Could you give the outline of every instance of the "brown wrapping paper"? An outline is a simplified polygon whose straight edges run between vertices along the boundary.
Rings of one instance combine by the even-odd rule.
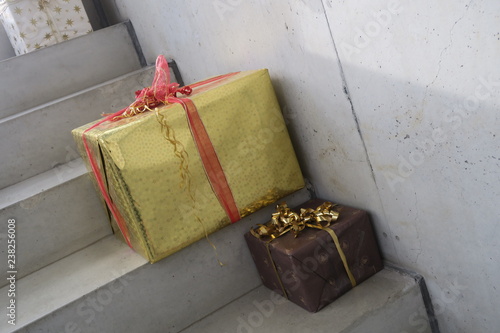
[[[345,293],[353,287],[336,247],[329,233],[324,230],[305,228],[296,239],[292,231],[268,243],[262,239],[258,239],[249,232],[244,236],[264,285],[282,295],[310,312],[316,312],[330,303]],[[334,231],[338,238],[351,272],[358,284],[362,282],[383,268],[382,261],[369,217],[366,211],[343,206],[336,206],[335,210],[340,213],[338,220],[329,227]],[[298,212],[300,208],[315,208],[325,201],[316,199],[310,201],[294,210]]]

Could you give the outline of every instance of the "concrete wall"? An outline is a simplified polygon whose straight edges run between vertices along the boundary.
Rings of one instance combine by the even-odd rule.
[[[498,22],[500,2],[494,0],[421,2],[376,0],[358,2],[318,0],[297,1],[230,0],[150,1],[148,5],[131,0],[107,0],[106,8],[118,8],[110,15],[116,19],[131,19],[148,61],[152,62],[161,53],[177,60],[186,83],[232,71],[265,67],[269,68],[306,176],[312,181],[320,197],[368,209],[372,213],[385,258],[424,275],[429,285],[443,332],[494,332],[500,327],[500,318],[497,313],[500,307],[499,222],[499,152],[500,32]],[[418,328],[419,316],[407,318]]]

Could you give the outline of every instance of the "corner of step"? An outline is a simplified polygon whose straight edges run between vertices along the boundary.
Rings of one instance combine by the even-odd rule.
[[[22,328],[97,289],[148,263],[147,261],[129,248],[115,237],[111,235],[75,253],[41,269],[17,281],[16,286],[17,293],[16,304],[22,305],[22,310],[17,313],[16,326],[9,325],[6,321],[0,321],[0,331],[5,333],[14,331]],[[7,304],[7,297],[9,286],[0,289],[0,304]]]
[[[80,157],[62,165],[56,166],[52,169],[25,180],[13,185],[0,189],[0,210],[1,210],[23,200],[27,199],[71,180],[81,176],[87,173],[86,167]]]

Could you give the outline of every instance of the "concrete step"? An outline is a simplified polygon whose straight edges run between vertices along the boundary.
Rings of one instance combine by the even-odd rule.
[[[135,91],[151,84],[154,73],[154,67],[148,67],[111,80],[51,102],[0,120],[0,152],[2,157],[0,161],[0,189],[12,185],[75,159],[79,156],[71,134],[72,129],[100,118],[102,113],[110,113],[115,112],[128,105],[134,100]]]
[[[311,314],[263,286],[260,286],[180,332],[183,333],[231,332],[246,333],[266,333],[270,332],[281,333],[391,333],[407,333],[412,332],[431,333],[430,327],[418,283],[412,277],[390,269],[384,269],[317,313]]]
[[[96,31],[89,34],[23,55],[7,59],[0,62],[0,86],[10,88],[0,90],[0,118],[9,116],[93,86],[141,68],[144,64],[142,53],[138,54],[136,41],[130,36],[131,24],[127,22]]]
[[[216,245],[218,254],[224,266],[219,266],[213,250],[205,239],[198,242],[152,265],[113,236],[107,237],[90,246],[17,281],[16,287],[17,320],[16,326],[9,325],[6,320],[0,320],[0,332],[52,332],[178,332],[223,306],[256,288],[261,283],[242,235],[256,224],[267,222],[275,208],[271,205],[211,235],[210,240]],[[310,199],[310,194],[305,188],[284,199],[291,205],[297,205]],[[0,290],[0,304],[8,304],[8,286]]]
[[[78,159],[0,191],[0,226],[0,244],[5,245],[0,247],[0,286],[7,285],[7,237],[8,225],[6,221],[10,219],[15,219],[17,240],[16,253],[16,261],[18,273],[18,278],[25,276],[93,243],[112,233],[104,208],[88,175],[82,160]]]

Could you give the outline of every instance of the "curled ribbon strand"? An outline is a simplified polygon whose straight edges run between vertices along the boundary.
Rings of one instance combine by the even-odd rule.
[[[151,86],[135,92],[136,100],[127,107],[115,113],[106,115],[103,119],[87,129],[83,133],[83,144],[92,170],[96,177],[97,183],[107,205],[128,245],[132,248],[126,223],[114,203],[111,199],[105,185],[104,178],[99,168],[95,158],[92,154],[85,135],[89,131],[108,121],[113,121],[134,116],[147,111],[156,111],[158,121],[165,127],[165,121],[156,108],[162,105],[178,103],[184,108],[192,135],[201,158],[205,172],[212,188],[221,205],[232,223],[236,222],[241,218],[233,196],[219,160],[203,123],[194,103],[188,98],[177,97],[178,93],[189,97],[193,88],[221,80],[233,76],[239,72],[218,76],[181,88],[178,83],[170,82],[170,71],[166,59],[161,55],[157,57],[155,75]],[[187,155],[182,145],[170,134],[167,127],[165,135],[169,142],[174,143],[176,156],[186,157]],[[181,163],[181,180],[189,185],[189,172],[186,165]]]

